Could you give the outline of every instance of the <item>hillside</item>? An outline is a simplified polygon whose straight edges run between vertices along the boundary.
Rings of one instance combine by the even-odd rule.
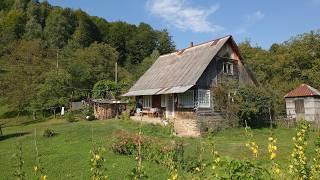
[[[40,109],[48,110],[54,107],[65,105],[69,100],[77,100],[88,97],[95,83],[101,80],[115,80],[115,63],[118,62],[118,78],[122,85],[122,92],[135,81],[138,76],[146,70],[152,61],[160,55],[174,51],[175,47],[167,30],[156,30],[144,22],[137,25],[121,22],[109,22],[102,18],[91,16],[79,9],[62,8],[50,5],[47,1],[27,0],[1,0],[0,6],[0,101],[4,102],[14,109],[20,111]]]

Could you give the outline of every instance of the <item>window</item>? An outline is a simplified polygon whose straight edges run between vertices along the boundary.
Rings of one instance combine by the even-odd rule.
[[[224,62],[223,65],[223,73],[227,74],[231,74],[232,76],[233,72],[233,64],[229,62]]]
[[[210,90],[203,90],[199,89],[198,92],[198,104],[200,108],[209,108],[211,107],[210,102]]]
[[[193,108],[194,106],[194,92],[193,90],[189,90],[185,92],[184,93],[178,94],[178,105],[181,107],[189,108]]]
[[[161,107],[166,107],[166,95],[161,95]]]
[[[152,106],[152,96],[143,96],[143,108],[151,108]]]

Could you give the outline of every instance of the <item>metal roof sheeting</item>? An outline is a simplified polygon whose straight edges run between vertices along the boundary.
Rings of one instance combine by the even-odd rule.
[[[300,86],[295,89],[291,91],[287,94],[286,93],[285,98],[294,97],[301,97],[316,96],[320,96],[320,91],[319,91],[316,89],[310,86],[305,84],[301,84]]]
[[[188,48],[184,49],[180,51],[160,56],[150,68],[140,78],[135,84],[134,86],[130,88],[129,92],[123,95],[124,96],[150,95],[157,94],[182,93],[184,92],[196,84],[197,81],[205,70],[208,65],[218,52],[223,46],[232,36],[227,36],[223,38],[218,39]]]

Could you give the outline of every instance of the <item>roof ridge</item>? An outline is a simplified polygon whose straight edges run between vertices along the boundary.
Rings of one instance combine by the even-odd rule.
[[[202,42],[198,44],[194,45],[191,47],[182,48],[182,49],[174,51],[174,52],[169,53],[158,56],[160,57],[165,56],[178,53],[182,51],[184,51],[188,49],[192,49],[192,48],[200,46],[208,43],[213,42],[217,40],[223,39],[228,37],[232,37],[232,35],[228,35],[215,39],[213,39],[208,41]]]

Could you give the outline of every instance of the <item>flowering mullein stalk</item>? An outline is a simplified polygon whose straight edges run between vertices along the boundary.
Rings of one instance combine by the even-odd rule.
[[[292,158],[291,163],[289,166],[289,171],[292,175],[293,176],[298,179],[308,179],[309,177],[309,171],[307,163],[307,159],[305,155],[305,147],[307,144],[306,139],[307,141],[307,135],[310,124],[304,120],[300,120],[302,121],[298,122],[298,126],[296,131],[296,135],[292,138],[294,142],[294,147],[293,151],[291,155]]]
[[[15,167],[15,170],[13,175],[17,178],[15,179],[22,180],[26,179],[25,174],[24,170],[23,172],[24,159],[23,161],[22,150],[22,145],[20,141],[17,145],[18,152],[17,153],[13,155],[13,157],[17,162],[14,167]]]
[[[211,151],[213,160],[212,167],[213,172],[212,174],[214,178],[218,178],[218,168],[220,164],[220,156],[218,152],[217,150],[216,152],[215,144],[213,143],[211,143],[212,150]]]
[[[253,138],[253,134],[250,127],[246,125],[248,124],[247,123],[245,120],[245,126],[246,124],[245,131],[246,135],[248,139],[248,142],[244,145],[250,149],[253,155],[253,157],[257,158],[258,156],[259,151],[258,147],[259,148],[257,144],[252,140]]]
[[[269,157],[272,162],[272,172],[274,175],[278,175],[280,174],[280,170],[279,166],[275,161],[277,154],[276,155],[277,151],[277,147],[276,144],[277,140],[278,139],[274,138],[273,134],[271,133],[270,137],[268,139],[268,147]]]
[[[92,180],[98,180],[107,179],[107,177],[104,173],[106,169],[104,167],[105,158],[102,155],[104,151],[105,153],[105,148],[97,147],[99,148],[94,148],[94,149],[90,151],[91,156],[90,160],[90,164],[91,166],[90,170],[92,173]]]
[[[319,136],[318,141],[316,145],[315,152],[316,153],[314,158],[313,159],[313,163],[311,167],[311,174],[310,179],[320,179],[320,138]]]
[[[48,176],[44,173],[44,169],[41,165],[41,160],[38,150],[36,138],[37,136],[37,132],[35,128],[34,138],[34,142],[36,154],[36,164],[33,168],[36,176],[39,177],[36,179],[45,180],[46,180]]]

